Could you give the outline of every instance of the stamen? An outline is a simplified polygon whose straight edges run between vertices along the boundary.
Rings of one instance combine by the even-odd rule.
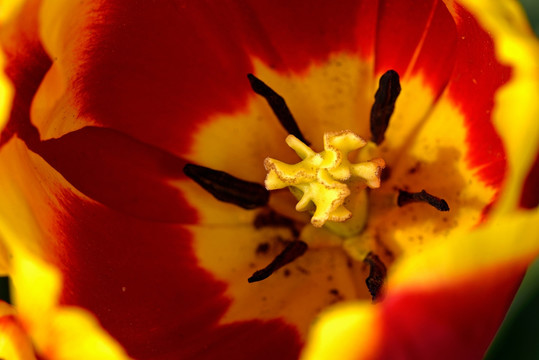
[[[299,128],[284,99],[266,84],[252,74],[247,74],[252,89],[256,93],[264,97],[268,103],[281,124],[289,134],[293,135],[309,146],[310,144],[303,136]]]
[[[381,292],[382,287],[386,277],[387,270],[383,262],[379,258],[378,256],[371,252],[369,252],[363,261],[369,265],[370,269],[369,275],[366,280],[366,284],[369,291],[372,297],[373,302],[377,300]]]
[[[234,204],[246,209],[252,209],[264,206],[269,202],[269,192],[260,184],[239,179],[221,171],[215,170],[205,167],[192,164],[187,164],[183,169],[184,173],[216,198],[221,201]]]
[[[432,195],[423,190],[421,192],[413,193],[408,192],[400,189],[397,201],[398,206],[401,207],[408,204],[416,202],[425,202],[432,206],[440,211],[449,211],[449,206],[445,200]]]
[[[267,266],[263,269],[256,271],[248,280],[249,283],[257,282],[263,280],[267,278],[276,271],[286,265],[290,263],[305,253],[308,247],[306,243],[298,240],[290,242],[280,254]]]
[[[401,90],[398,73],[392,69],[383,74],[379,81],[379,87],[375,94],[375,101],[371,109],[370,126],[372,136],[371,140],[378,145],[382,143],[385,137],[385,133],[389,124],[390,117],[393,113],[395,107],[395,103]]]

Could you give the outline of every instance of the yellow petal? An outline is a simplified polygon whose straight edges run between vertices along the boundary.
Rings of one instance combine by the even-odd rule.
[[[13,96],[13,88],[9,80],[6,76],[4,72],[5,61],[5,57],[3,53],[0,48],[0,129],[3,129],[7,121],[11,108],[11,103]]]
[[[84,360],[92,360],[96,359],[113,360],[128,359],[128,357],[118,343],[107,334],[103,330],[97,320],[86,311],[79,308],[63,308],[52,317],[50,327],[48,346],[44,352],[52,359],[65,360],[77,359]]]
[[[377,343],[379,334],[376,326],[368,326],[375,324],[375,320],[378,314],[376,309],[373,305],[365,303],[348,303],[350,304],[341,305],[325,312],[322,319],[316,321],[311,330],[310,338],[302,354],[301,360],[335,359],[344,360],[353,360],[369,358],[371,351],[376,349],[373,345]]]
[[[0,23],[3,24],[5,23],[15,15],[20,9],[24,2],[24,0],[4,0],[0,1],[0,7],[2,10],[0,13]]]
[[[19,360],[31,360],[35,359],[33,348],[31,343],[24,330],[16,317],[16,313],[11,306],[3,302],[0,302],[0,359]]]
[[[500,217],[492,217],[487,225],[478,228],[471,232],[461,229],[452,236],[444,241],[433,241],[431,246],[425,247],[423,252],[406,258],[401,262],[394,265],[392,273],[388,280],[389,286],[395,289],[403,287],[426,287],[441,283],[457,281],[470,274],[502,264],[507,264],[513,262],[531,262],[539,253],[539,244],[537,232],[539,221],[539,212],[538,210]]]

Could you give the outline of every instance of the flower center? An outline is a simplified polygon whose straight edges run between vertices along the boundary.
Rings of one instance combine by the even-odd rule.
[[[381,171],[385,166],[384,160],[380,158],[352,164],[348,158],[350,152],[364,147],[368,143],[363,139],[349,130],[338,132],[324,133],[324,150],[318,153],[314,151],[292,134],[287,137],[286,142],[302,160],[295,164],[289,164],[270,158],[265,158],[264,165],[268,173],[264,183],[267,190],[274,190],[288,187],[292,193],[299,201],[296,206],[296,211],[310,211],[312,215],[311,222],[313,226],[320,227],[327,223],[329,229],[339,235],[346,237],[358,234],[364,227],[366,220],[366,212],[367,202],[364,193],[367,187],[377,189],[380,185],[380,177]],[[352,213],[348,207],[358,211]]]
[[[386,166],[386,162],[376,156],[384,139],[400,90],[399,75],[390,69],[380,79],[370,117],[371,140],[367,141],[349,130],[326,132],[323,136],[323,150],[317,152],[309,147],[310,143],[301,132],[284,99],[261,80],[249,73],[248,77],[252,90],[265,99],[282,126],[289,134],[285,140],[288,146],[295,151],[301,160],[291,164],[267,157],[263,162],[267,172],[264,186],[258,183],[246,181],[224,172],[192,164],[185,165],[184,173],[220,201],[227,202],[248,210],[263,208],[256,216],[252,225],[258,232],[266,228],[284,235],[276,235],[275,240],[282,249],[269,264],[253,273],[247,280],[251,283],[262,281],[309,251],[316,254],[319,250],[331,253],[343,250],[350,270],[358,262],[363,271],[368,270],[368,276],[365,280],[366,287],[374,299],[378,299],[385,279],[387,267],[394,258],[393,253],[383,244],[373,244],[376,238],[367,224],[370,198],[374,195],[368,188],[380,188],[382,171]],[[425,202],[441,211],[450,210],[446,202],[424,191],[414,193],[392,186],[391,190],[398,199],[394,201],[383,201],[387,209],[401,207],[414,202]],[[296,213],[289,211],[290,205],[287,201],[280,203],[280,196],[270,197],[269,190],[288,188],[298,201],[295,207],[297,211],[311,213],[310,224]],[[263,241],[255,250],[256,254],[266,253],[271,245]],[[286,278],[291,270],[285,268],[283,273]],[[371,201],[371,206],[376,205],[377,201]]]

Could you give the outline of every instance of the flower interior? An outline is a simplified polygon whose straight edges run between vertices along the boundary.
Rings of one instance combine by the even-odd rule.
[[[282,318],[295,325],[304,336],[310,324],[322,310],[335,303],[357,299],[382,301],[387,272],[399,257],[421,251],[423,244],[436,235],[450,233],[457,225],[472,228],[480,222],[485,206],[493,200],[494,192],[475,177],[463,161],[464,129],[440,130],[440,126],[449,115],[462,121],[462,116],[450,104],[440,103],[428,123],[424,121],[428,108],[436,100],[420,75],[406,78],[401,86],[397,72],[388,69],[374,81],[368,79],[369,66],[343,54],[332,58],[323,64],[315,64],[305,73],[294,76],[283,76],[260,63],[248,78],[254,94],[240,113],[217,116],[199,129],[189,158],[197,162],[184,167],[186,174],[195,181],[178,182],[190,202],[196,203],[202,226],[190,227],[195,236],[196,252],[201,264],[229,285],[226,294],[234,300],[221,322],[226,323],[255,317],[265,319]]]
[[[522,212],[517,201],[526,197],[529,210],[538,204],[522,184],[537,156],[537,63],[537,45],[511,3],[473,0],[377,1],[241,1],[237,2],[155,1],[111,0],[103,1],[38,0],[26,2],[0,30],[7,79],[0,84],[12,109],[0,139],[1,231],[0,262],[13,280],[13,299],[21,325],[13,327],[29,334],[28,351],[52,359],[64,348],[73,359],[90,347],[90,359],[108,351],[138,359],[232,358],[237,359],[360,358],[372,350],[380,358],[481,358],[501,321],[526,267],[539,250],[533,230],[538,210]]]

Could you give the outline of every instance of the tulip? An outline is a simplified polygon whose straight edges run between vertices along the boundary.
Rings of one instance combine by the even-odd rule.
[[[481,358],[497,330],[527,267],[539,253],[537,195],[539,88],[539,46],[515,1],[473,0],[395,0],[330,2],[316,1],[109,1],[31,0],[13,3],[1,20],[0,38],[5,66],[1,85],[0,212],[0,268],[12,278],[13,306],[0,304],[0,330],[8,349],[0,357],[63,359],[256,359]]]

